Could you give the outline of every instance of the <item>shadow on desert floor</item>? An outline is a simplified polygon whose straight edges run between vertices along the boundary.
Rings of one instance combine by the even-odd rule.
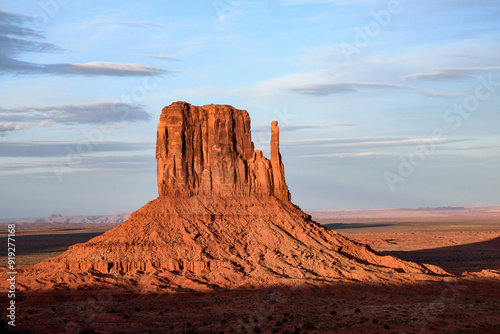
[[[460,245],[435,248],[412,251],[391,251],[379,252],[383,255],[391,255],[404,260],[422,263],[434,264],[453,274],[460,274],[465,271],[480,271],[484,269],[500,269],[500,236],[496,238],[484,241]]]
[[[452,279],[447,282],[442,281],[411,284],[340,283],[322,287],[304,286],[292,288],[274,288],[206,293],[195,292],[171,293],[153,293],[123,290],[89,290],[21,293],[17,297],[16,329],[21,333],[225,333],[373,333],[378,332],[413,333],[468,332],[493,333],[500,325],[498,314],[500,307],[500,281],[480,279],[474,280]]]
[[[330,223],[321,225],[331,230],[355,229],[371,228],[374,228],[392,226],[396,224],[382,223],[367,224],[363,223]]]

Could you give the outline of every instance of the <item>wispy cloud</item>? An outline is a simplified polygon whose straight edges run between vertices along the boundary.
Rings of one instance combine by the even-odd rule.
[[[406,140],[406,137],[397,137],[381,136],[376,137],[370,137],[348,138],[313,138],[296,140],[286,141],[280,142],[280,145],[290,145],[297,146],[314,145],[337,144],[354,143],[380,141],[385,141]]]
[[[372,88],[378,89],[383,88],[411,89],[415,88],[410,86],[399,84],[386,83],[368,82],[338,82],[340,83],[319,84],[303,85],[305,86],[289,88],[294,92],[301,94],[318,95],[329,95],[346,93],[353,92],[363,89]]]
[[[99,169],[108,171],[113,170],[128,170],[153,171],[156,166],[153,155],[109,155],[107,156],[89,156],[82,160],[79,164],[71,166],[72,172],[87,171],[94,171]],[[31,162],[22,162],[0,163],[0,170],[2,170],[2,176],[27,175],[38,175],[51,178],[56,177],[53,170],[53,166],[57,166],[57,162],[46,160],[35,160]],[[63,160],[62,164],[66,163]]]
[[[281,142],[280,145],[289,146],[307,146],[312,145],[316,147],[335,148],[352,148],[361,149],[378,147],[376,148],[405,146],[414,146],[434,143],[435,144],[448,144],[458,142],[476,140],[472,138],[418,138],[396,137],[388,137],[380,136],[378,137],[344,138],[316,138]]]
[[[449,99],[455,97],[459,97],[468,95],[468,93],[444,93],[426,92],[418,92],[419,96],[420,95],[431,97],[446,99]]]
[[[295,131],[311,129],[332,128],[336,127],[353,126],[354,126],[354,124],[348,123],[334,123],[336,124],[320,125],[280,125],[280,131]],[[270,126],[255,126],[257,127],[252,127],[252,132],[270,132]]]
[[[156,75],[164,74],[168,72],[156,66],[149,66],[140,64],[126,63],[100,62],[91,62],[89,63],[81,63],[45,65],[44,68],[49,70],[49,72],[54,74],[98,76],[98,75],[113,76],[133,76]]]
[[[82,143],[80,142],[0,142],[0,156],[5,157],[14,157],[18,158],[23,157],[64,157],[76,150],[73,149]],[[154,143],[144,142],[125,142],[103,141],[97,144],[92,146],[92,152],[108,152],[137,151],[154,148]]]
[[[156,55],[148,54],[135,54],[135,56],[145,57],[158,59],[165,60],[177,61],[180,59],[169,56],[161,54]]]
[[[9,132],[21,130],[29,129],[31,125],[27,124],[20,124],[12,122],[7,122],[5,123],[0,123],[0,136],[4,136]]]
[[[32,126],[49,126],[57,124],[99,124],[106,125],[123,122],[134,122],[147,121],[151,119],[151,114],[146,111],[146,107],[140,104],[117,102],[98,102],[94,103],[57,105],[47,106],[33,106],[9,108],[4,108],[0,107],[0,122],[4,122],[0,129],[0,133],[4,133],[12,131],[28,129]]]
[[[395,156],[398,154],[394,152],[360,152],[356,153],[334,153],[320,154],[302,155],[298,157],[315,158],[339,158],[360,157],[382,156]]]
[[[122,22],[118,22],[118,24],[130,26],[135,27],[140,27],[144,28],[145,27],[162,27],[166,26],[164,24],[146,21],[120,21]]]
[[[448,79],[452,79],[463,78],[475,74],[479,73],[496,71],[500,71],[500,66],[490,66],[486,67],[448,67],[436,68],[429,72],[417,73],[406,75],[402,77],[403,80],[414,79],[443,80]]]
[[[459,142],[472,140],[474,139],[454,138],[420,138],[418,139],[407,139],[385,140],[371,140],[356,142],[341,142],[323,145],[324,147],[339,148],[353,148],[382,147],[409,146],[413,146],[427,144],[441,144]]]
[[[138,64],[129,64],[106,62],[72,63],[42,64],[19,60],[20,55],[28,52],[45,53],[61,52],[63,50],[51,43],[44,41],[45,37],[41,32],[29,27],[29,23],[33,18],[19,14],[0,10],[0,51],[0,75],[4,74],[25,75],[72,75],[95,76],[101,75],[108,76],[129,76],[162,75],[170,72],[157,67]]]

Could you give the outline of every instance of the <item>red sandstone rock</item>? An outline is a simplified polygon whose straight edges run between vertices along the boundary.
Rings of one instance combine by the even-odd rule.
[[[156,154],[158,165],[157,173],[159,196],[186,197],[201,195],[246,196],[256,195],[263,197],[273,195],[284,200],[289,200],[290,196],[284,180],[284,169],[279,152],[279,130],[276,122],[272,123],[271,161],[263,157],[259,150],[255,151],[251,139],[249,114],[244,110],[239,110],[227,105],[211,105],[196,107],[184,102],[177,102],[163,109],[158,127]]]
[[[85,243],[72,246],[65,253],[24,270],[19,283],[19,288],[32,289],[102,287],[153,288],[162,290],[187,288],[200,290],[218,287],[230,288],[282,284],[319,284],[342,280],[366,281],[432,279],[447,274],[437,267],[406,262],[390,256],[379,256],[367,246],[353,241],[314,222],[296,206],[290,202],[290,195],[285,181],[284,168],[279,151],[279,131],[277,122],[271,123],[271,160],[266,159],[260,150],[254,150],[250,132],[250,120],[247,112],[223,105],[196,107],[184,102],[177,102],[163,109],[158,127],[156,155],[158,163],[158,188],[160,196],[132,214],[130,218],[113,229]]]

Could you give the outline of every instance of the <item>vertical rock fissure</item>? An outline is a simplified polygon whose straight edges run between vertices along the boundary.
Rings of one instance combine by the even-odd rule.
[[[260,150],[254,150],[250,129],[250,120],[248,112],[225,105],[207,105],[202,107],[192,106],[185,102],[175,102],[162,110],[157,136],[158,188],[160,196],[185,196],[204,195],[245,196],[252,195],[261,197],[273,196],[288,202],[290,197],[284,178],[284,170],[279,150],[279,130],[277,122],[271,123],[271,159],[265,158]]]

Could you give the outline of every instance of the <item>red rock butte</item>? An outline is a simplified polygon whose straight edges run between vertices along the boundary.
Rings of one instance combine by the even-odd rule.
[[[327,284],[342,281],[396,281],[433,280],[449,275],[436,266],[408,262],[389,256],[380,256],[364,244],[360,244],[318,224],[291,202],[279,149],[279,130],[277,122],[271,123],[271,158],[265,158],[260,150],[255,150],[251,138],[249,113],[226,105],[193,106],[185,102],[175,102],[162,110],[158,127],[156,153],[159,197],[133,213],[129,219],[111,230],[82,244],[75,244],[59,256],[22,270],[18,283],[21,289],[68,289],[122,287],[134,289],[167,291],[270,286],[275,285]]]
[[[249,113],[224,105],[211,105],[196,107],[184,102],[177,102],[163,109],[158,127],[156,152],[158,179],[158,191],[160,196],[187,197],[198,195],[245,196],[257,196],[261,198],[273,196],[285,201],[290,201],[290,195],[284,179],[284,168],[279,151],[279,129],[276,121],[271,124],[271,160],[266,159],[260,150],[255,150],[251,138]]]

